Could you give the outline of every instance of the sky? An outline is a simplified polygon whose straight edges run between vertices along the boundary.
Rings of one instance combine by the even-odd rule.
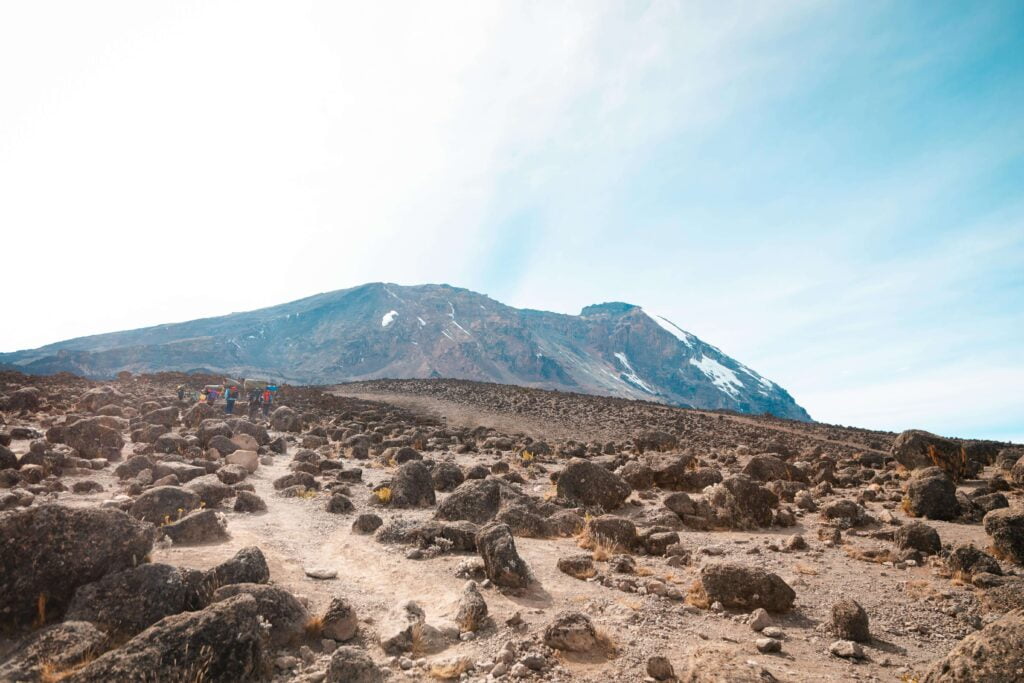
[[[253,309],[367,282],[446,283],[479,291],[511,305],[574,313],[589,303],[624,300],[657,312],[784,386],[817,420],[884,429],[926,428],[946,435],[1024,441],[1024,4],[1017,2],[600,2],[215,2],[36,2],[0,3],[0,240],[5,286],[0,352],[28,348],[77,336]]]

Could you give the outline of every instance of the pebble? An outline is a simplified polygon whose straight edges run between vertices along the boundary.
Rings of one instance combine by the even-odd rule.
[[[779,639],[783,638],[784,634],[783,630],[781,628],[773,626],[767,626],[762,631],[762,635],[768,638]]]
[[[338,572],[336,570],[320,567],[305,568],[305,573],[308,577],[321,580],[325,580],[336,579]]]
[[[765,628],[771,625],[771,618],[765,609],[761,608],[758,608],[752,612],[748,623],[751,629],[755,631],[761,631]]]
[[[760,638],[755,641],[755,644],[759,652],[764,653],[773,653],[780,652],[782,648],[782,642],[774,638]]]
[[[829,652],[838,657],[850,659],[853,658],[864,658],[864,653],[862,647],[856,642],[845,640],[839,640],[832,643],[829,647]]]

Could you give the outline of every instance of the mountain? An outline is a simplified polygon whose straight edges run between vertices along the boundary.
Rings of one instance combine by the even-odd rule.
[[[24,351],[0,354],[0,364],[28,373],[45,374],[67,371],[93,378],[108,378],[120,371],[204,370],[239,377],[264,377],[293,383],[326,384],[365,379],[451,377],[649,400],[682,406],[760,413],[801,420],[811,419],[784,389],[662,317],[634,305],[616,302],[588,306],[577,316],[509,307],[484,295],[446,285],[403,286],[374,283],[249,312],[74,339]]]

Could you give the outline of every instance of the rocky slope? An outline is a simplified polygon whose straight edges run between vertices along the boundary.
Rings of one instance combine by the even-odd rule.
[[[456,680],[557,682],[746,681],[1018,681],[1024,673],[1024,449],[1006,444],[952,440],[917,431],[892,434],[758,416],[679,409],[653,403],[455,380],[364,381],[330,390],[284,385],[270,419],[247,419],[244,401],[228,416],[223,406],[178,401],[175,388],[183,382],[194,390],[217,376],[175,373],[121,377],[106,385],[64,373],[40,377],[0,371],[0,665],[0,680],[81,683],[158,679],[319,683]]]
[[[662,317],[627,303],[607,303],[585,307],[578,316],[509,307],[484,295],[445,285],[401,286],[377,283],[328,293],[257,311],[70,340],[27,351],[0,354],[0,365],[30,373],[47,374],[66,371],[94,378],[110,378],[120,371],[142,372],[199,370],[236,376],[265,376],[294,383],[321,384],[380,378],[456,378],[649,400],[676,405],[810,420],[809,416],[784,389]]]

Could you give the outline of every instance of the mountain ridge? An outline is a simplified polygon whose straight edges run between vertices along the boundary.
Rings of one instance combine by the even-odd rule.
[[[802,421],[811,418],[784,389],[667,319],[633,304],[617,301],[588,305],[577,315],[510,307],[483,294],[445,284],[402,286],[389,283],[369,283],[352,288],[326,292],[262,309],[71,339],[28,350],[0,354],[0,365],[28,373],[47,374],[66,371],[97,379],[110,378],[118,372],[207,371],[237,376],[263,376],[299,384],[327,384],[371,379],[447,377],[651,400],[678,406],[770,414]]]

